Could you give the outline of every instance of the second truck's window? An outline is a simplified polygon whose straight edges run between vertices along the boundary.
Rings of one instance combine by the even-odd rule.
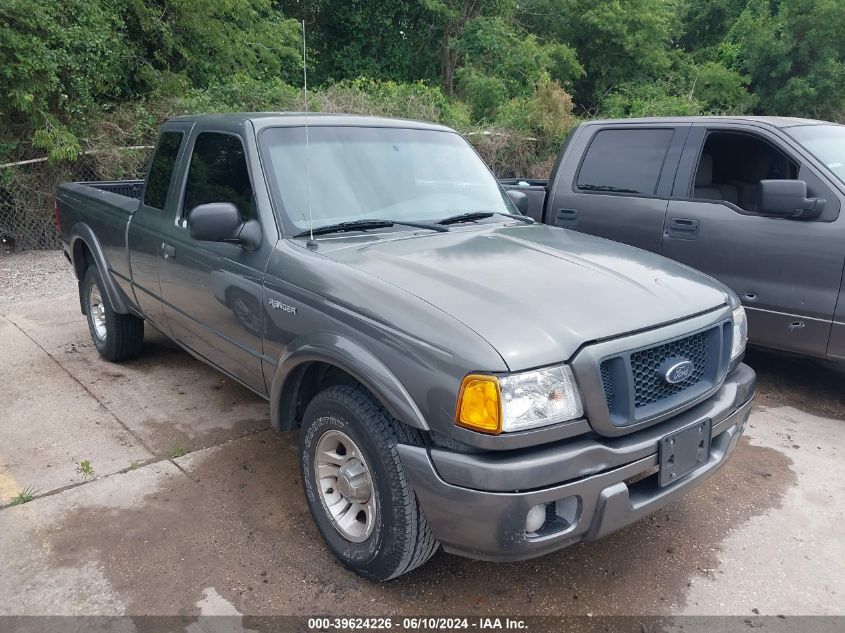
[[[184,200],[184,213],[199,205],[209,203],[232,203],[237,207],[242,218],[246,220],[255,217],[253,198],[248,168],[241,140],[236,136],[219,133],[205,132],[198,135],[193,148],[187,179]]]
[[[175,163],[182,138],[182,132],[163,132],[161,136],[155,155],[151,165],[144,194],[144,204],[150,207],[158,209],[164,209]]]
[[[627,129],[625,130],[602,130],[597,133],[590,144],[577,178],[577,188],[588,191],[601,191],[653,195],[656,191],[659,177],[673,133],[672,129]]]

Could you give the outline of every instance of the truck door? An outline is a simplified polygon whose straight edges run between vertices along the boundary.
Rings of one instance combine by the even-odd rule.
[[[552,185],[545,220],[549,224],[607,238],[659,253],[666,210],[675,172],[689,124],[649,126],[633,124],[587,124],[572,140]]]
[[[245,139],[252,141],[252,132],[246,133],[239,127],[248,123],[217,126],[214,130],[194,130],[186,148],[188,161],[182,161],[181,185],[170,223],[163,233],[160,273],[164,310],[174,338],[257,392],[267,395],[261,362],[265,320],[262,285],[265,267],[278,234],[269,205],[264,204],[266,216],[261,215],[249,163],[258,166],[257,158],[249,159]],[[239,244],[193,240],[188,233],[187,217],[190,210],[199,205],[214,202],[227,202],[236,205],[243,219],[257,219],[262,227],[262,242],[256,250],[250,250]]]
[[[663,241],[663,254],[715,277],[733,289],[747,309],[751,342],[771,348],[819,356],[826,353],[845,257],[841,222],[837,222],[841,203],[833,188],[793,142],[766,128],[749,124],[695,124],[683,153],[667,215]],[[823,215],[814,220],[792,220],[766,216],[759,202],[759,181],[765,179],[796,179],[806,181],[808,196],[826,199]]]
[[[161,300],[161,289],[159,281],[159,256],[161,248],[161,233],[172,221],[172,217],[165,209],[172,209],[175,169],[179,161],[192,124],[184,122],[168,122],[163,126],[149,167],[144,189],[138,208],[130,220],[127,238],[133,292],[137,304],[141,309],[146,319],[163,332],[169,331]]]

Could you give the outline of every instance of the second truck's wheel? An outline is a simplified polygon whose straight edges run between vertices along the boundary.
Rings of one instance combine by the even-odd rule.
[[[388,580],[411,570],[428,560],[438,547],[403,469],[396,447],[397,442],[417,442],[416,432],[393,419],[363,386],[345,384],[328,387],[313,398],[306,409],[300,434],[301,475],[307,501],[315,521],[325,541],[334,554],[344,565],[363,577],[378,581]]]
[[[142,350],[145,321],[133,315],[115,313],[103,288],[102,276],[96,266],[89,266],[82,287],[83,303],[85,307],[90,334],[97,350],[107,360],[115,362],[136,356]]]

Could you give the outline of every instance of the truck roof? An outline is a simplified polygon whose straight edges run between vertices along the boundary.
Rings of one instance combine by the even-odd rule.
[[[249,121],[257,128],[274,127],[298,127],[304,125],[306,121],[306,114],[301,112],[246,112],[244,113],[217,113],[179,116],[170,118],[169,121],[218,121],[230,123]],[[404,119],[358,115],[321,113],[307,113],[307,120],[309,125],[332,126],[358,126],[426,129],[441,131],[454,131],[449,127],[433,123]]]
[[[669,123],[724,122],[736,122],[755,123],[778,128],[785,128],[803,125],[812,125],[831,124],[830,122],[818,120],[792,117],[764,116],[678,116],[676,117],[654,117],[623,119],[610,119],[586,121],[585,124],[620,124],[643,123]]]

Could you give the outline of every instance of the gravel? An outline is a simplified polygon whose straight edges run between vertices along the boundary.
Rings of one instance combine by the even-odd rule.
[[[0,256],[0,312],[4,312],[14,302],[33,300],[41,298],[48,299],[53,296],[66,293],[70,288],[74,288],[76,283],[71,266],[61,251],[25,251],[18,253]]]

